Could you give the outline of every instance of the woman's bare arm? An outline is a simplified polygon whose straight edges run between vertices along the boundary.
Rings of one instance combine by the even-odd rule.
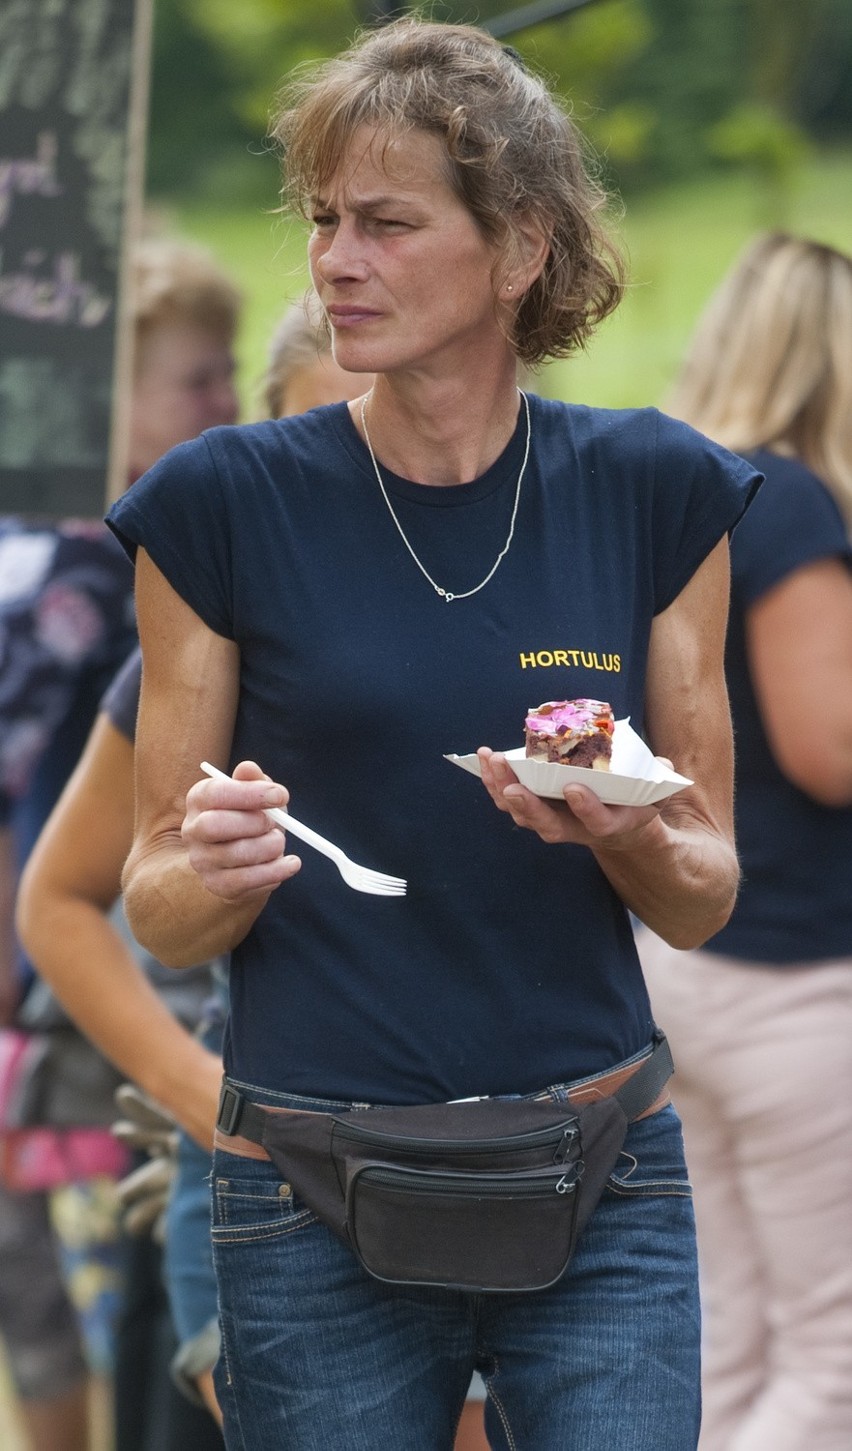
[[[739,877],[733,841],[733,759],[731,726],[723,668],[729,582],[728,542],[723,540],[707,558],[672,605],[654,620],[650,644],[646,696],[646,729],[651,747],[697,783],[655,807],[605,806],[587,787],[566,786],[564,807],[537,797],[520,785],[502,755],[481,751],[483,781],[498,806],[548,842],[575,842],[589,847],[622,900],[638,917],[674,947],[697,947],[726,923],[734,904]]]
[[[133,746],[103,714],[97,720],[84,753],[43,830],[24,870],[18,898],[17,923],[22,943],[41,974],[86,1036],[125,1074],[173,1114],[177,1121],[201,1144],[211,1147],[222,1062],[200,1045],[167,1008],[107,915],[119,895],[121,872],[131,841],[133,826]]]
[[[192,965],[230,950],[243,939],[274,889],[300,869],[299,857],[282,854],[282,834],[264,817],[264,805],[286,806],[289,793],[250,762],[241,764],[233,781],[200,779],[202,759],[224,767],[230,754],[239,690],[239,659],[237,646],[209,629],[171,586],[141,549],[137,564],[137,606],[144,665],[136,745],[136,831],[123,876],[127,915],[135,935],[159,960],[176,967]]]
[[[170,1012],[141,969],[132,952],[106,916],[119,894],[122,868],[132,839],[134,815],[134,753],[132,743],[100,714],[80,760],[28,860],[18,896],[18,933],[33,961],[82,1031],[118,1068],[172,1114],[177,1123],[203,1148],[211,1151],[222,1073],[221,1058],[205,1049]],[[210,1411],[222,1424],[209,1373],[199,1378],[199,1388]]]
[[[754,687],[767,737],[778,765],[791,782],[825,806],[840,807],[852,805],[852,575],[840,559],[826,559],[799,568],[757,601],[746,613],[747,648]]]

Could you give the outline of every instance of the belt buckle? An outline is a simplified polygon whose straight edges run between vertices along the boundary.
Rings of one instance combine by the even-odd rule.
[[[227,1136],[233,1136],[236,1132],[241,1114],[243,1101],[242,1095],[225,1082],[221,1090],[216,1125],[217,1129]]]

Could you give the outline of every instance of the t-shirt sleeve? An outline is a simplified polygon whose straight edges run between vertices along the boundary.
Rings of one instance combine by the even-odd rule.
[[[128,659],[105,693],[101,702],[101,711],[107,715],[114,727],[132,743],[134,743],[141,685],[142,665],[141,651],[137,648]]]
[[[142,546],[173,588],[213,631],[232,639],[232,574],[228,522],[229,496],[207,438],[203,436],[173,448],[112,506],[106,521],[132,559]]]
[[[675,599],[719,541],[736,527],[754,498],[763,477],[752,463],[720,446],[686,424],[658,412],[656,420],[654,529],[653,533],[655,614],[664,611]]]
[[[766,480],[757,499],[737,529],[732,549],[732,571],[734,587],[744,607],[748,607],[776,585],[800,568],[823,559],[838,558],[852,563],[852,555],[843,518],[835,501],[821,480],[794,460],[764,457]]]

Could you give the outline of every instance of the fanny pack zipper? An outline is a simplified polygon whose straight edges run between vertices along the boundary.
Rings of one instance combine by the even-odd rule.
[[[493,1197],[533,1196],[551,1192],[562,1194],[568,1193],[575,1187],[582,1175],[582,1164],[578,1163],[568,1172],[563,1172],[554,1185],[555,1172],[549,1168],[538,1171],[520,1172],[515,1179],[505,1174],[487,1174],[441,1171],[395,1169],[384,1166],[367,1165],[359,1171],[358,1177],[392,1191],[423,1193],[438,1191],[445,1193],[461,1195],[486,1191]]]
[[[413,1155],[425,1155],[456,1152],[463,1155],[521,1151],[554,1144],[554,1163],[563,1162],[569,1155],[573,1144],[579,1138],[575,1120],[524,1133],[478,1140],[436,1139],[413,1139],[403,1135],[395,1135],[363,1127],[354,1128],[336,1121],[335,1136],[356,1143],[366,1144],[386,1150],[395,1150]]]

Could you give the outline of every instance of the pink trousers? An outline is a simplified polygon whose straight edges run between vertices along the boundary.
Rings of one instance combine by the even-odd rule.
[[[852,960],[778,968],[697,952],[679,952],[643,928],[636,937],[657,1023],[668,1034],[676,1064],[672,1096],[683,1121],[688,1164],[694,1187],[704,1319],[704,1415],[699,1451],[852,1451]]]

